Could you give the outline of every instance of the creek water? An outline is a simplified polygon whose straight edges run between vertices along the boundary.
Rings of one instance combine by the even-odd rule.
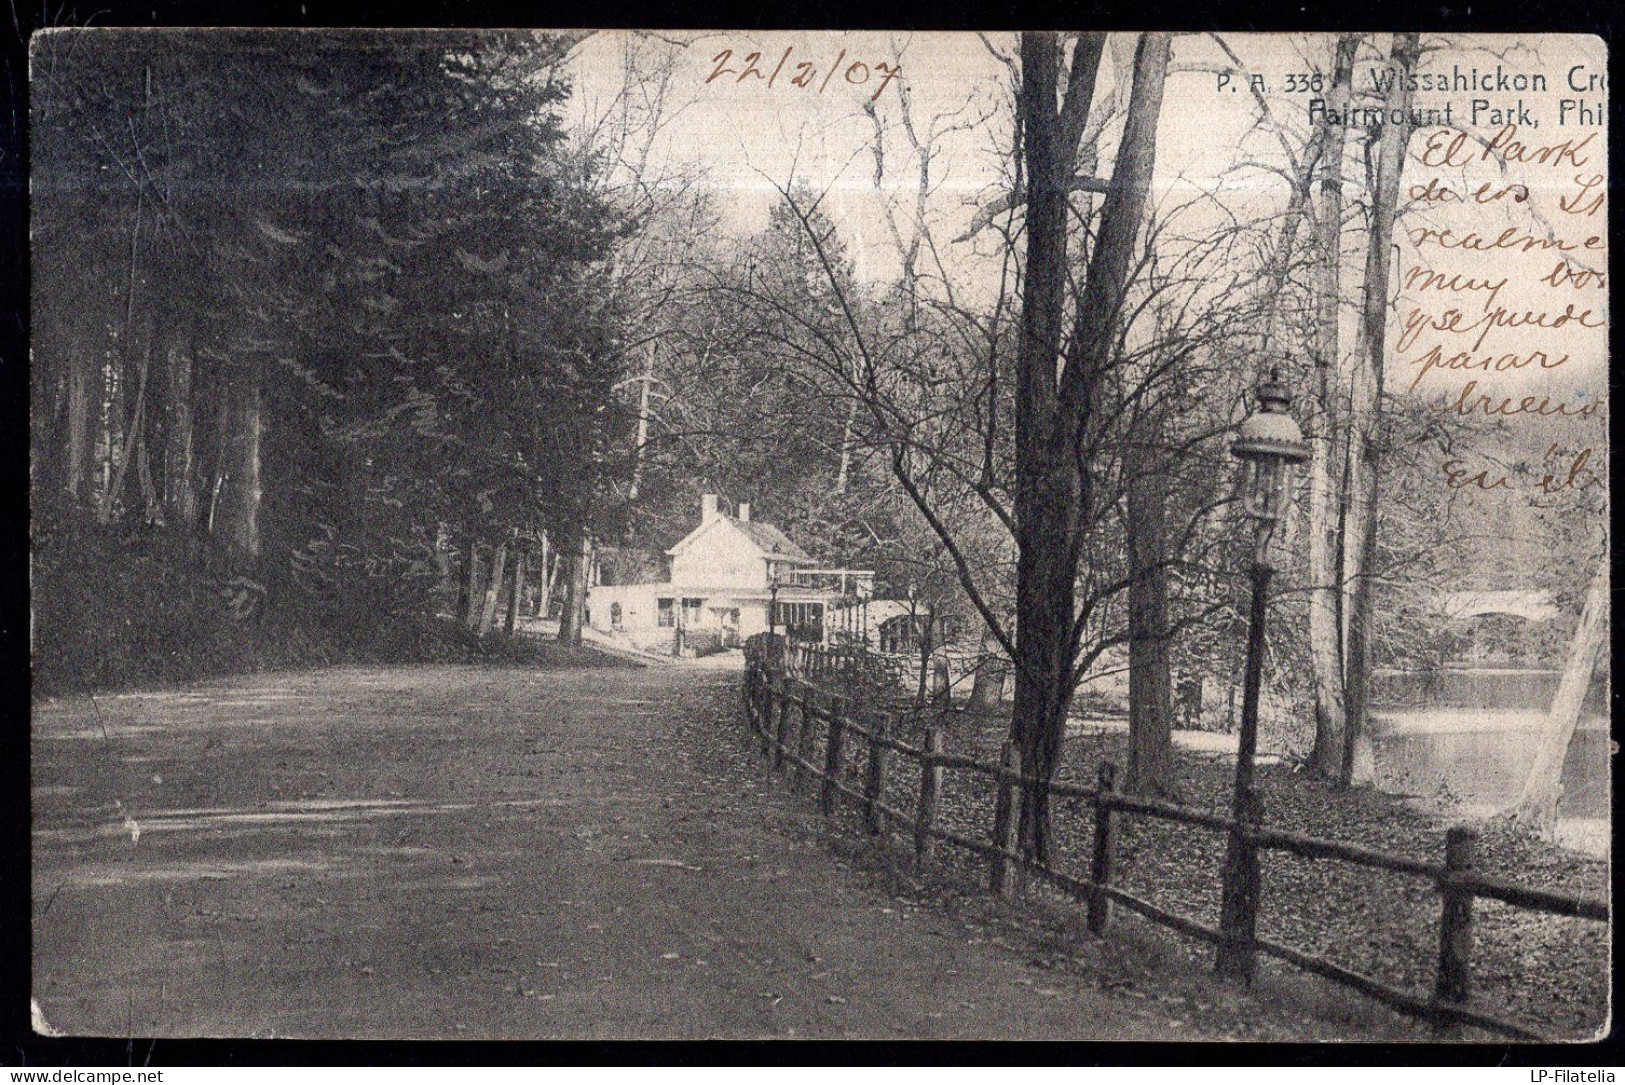
[[[1534,760],[1558,678],[1554,671],[1452,670],[1423,683],[1406,674],[1378,684],[1383,696],[1373,714],[1373,748],[1378,788],[1466,818],[1482,818],[1505,809],[1517,800]],[[1608,856],[1610,845],[1610,760],[1612,747],[1607,706],[1607,677],[1601,674],[1592,687],[1564,763],[1556,838],[1564,845],[1594,855]]]

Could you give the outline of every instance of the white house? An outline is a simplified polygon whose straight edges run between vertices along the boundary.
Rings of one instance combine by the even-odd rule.
[[[587,597],[589,625],[645,651],[686,654],[716,646],[731,647],[771,626],[800,639],[826,644],[831,635],[828,618],[834,608],[872,592],[873,573],[868,571],[815,569],[816,561],[775,526],[751,521],[749,504],[740,503],[734,516],[719,511],[717,494],[703,495],[699,525],[667,551],[671,572],[666,582],[592,586]],[[777,605],[770,624],[769,607]]]

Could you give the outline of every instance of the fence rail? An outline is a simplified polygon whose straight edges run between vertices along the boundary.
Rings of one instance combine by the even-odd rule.
[[[904,676],[898,663],[890,658],[858,647],[846,649],[830,649],[815,645],[790,641],[781,650],[785,671],[794,677],[805,680],[821,678],[838,678],[881,685],[894,685]]]
[[[1089,801],[1093,820],[1089,878],[1071,875],[1019,853],[1016,833],[1023,796],[1042,784],[1023,773],[1018,750],[1006,742],[998,765],[946,752],[941,717],[926,719],[924,744],[915,746],[897,738],[899,713],[856,710],[852,698],[818,687],[813,678],[851,679],[865,676],[862,659],[791,645],[767,633],[746,641],[745,705],[747,720],[776,769],[791,765],[804,788],[816,783],[820,810],[832,817],[842,796],[856,803],[869,830],[879,835],[894,830],[911,837],[917,870],[932,861],[938,841],[987,859],[990,891],[1006,897],[1018,893],[1023,876],[1035,877],[1086,903],[1089,930],[1104,934],[1113,903],[1183,934],[1217,945],[1226,973],[1250,977],[1260,952],[1352,989],[1405,1014],[1427,1020],[1440,1030],[1465,1025],[1522,1040],[1546,1040],[1538,1031],[1469,1006],[1474,900],[1488,897],[1518,908],[1607,923],[1611,914],[1606,900],[1524,887],[1474,873],[1477,835],[1466,827],[1449,829],[1443,861],[1435,863],[1263,826],[1260,796],[1251,793],[1243,821],[1180,805],[1119,794],[1115,787],[1115,767],[1103,764],[1095,787],[1049,783],[1049,794]],[[1256,936],[1258,852],[1277,851],[1433,880],[1441,896],[1439,952],[1431,997],[1404,990],[1320,957]],[[1236,896],[1245,903],[1216,928],[1162,908],[1111,883],[1116,815],[1148,817],[1232,834],[1246,859],[1224,875],[1252,879]],[[937,825],[946,771],[971,772],[991,779],[998,790],[990,839],[977,840]],[[912,813],[883,800],[895,756],[916,765],[918,788]],[[842,781],[843,769],[856,769],[859,745],[864,758],[861,787]]]

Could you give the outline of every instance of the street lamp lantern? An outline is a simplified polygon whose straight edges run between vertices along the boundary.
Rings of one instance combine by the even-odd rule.
[[[1242,718],[1238,742],[1231,817],[1234,824],[1227,848],[1220,928],[1224,935],[1216,967],[1221,976],[1251,982],[1255,958],[1254,931],[1258,877],[1256,852],[1244,839],[1244,823],[1254,816],[1253,786],[1267,608],[1267,592],[1273,570],[1267,560],[1267,546],[1276,525],[1285,515],[1293,468],[1309,459],[1311,450],[1290,412],[1291,392],[1280,382],[1277,370],[1257,386],[1258,409],[1243,422],[1230,452],[1242,462],[1241,494],[1244,510],[1254,520],[1255,542],[1251,566],[1252,599],[1243,682]]]
[[[1262,562],[1270,534],[1283,515],[1294,466],[1309,460],[1310,450],[1297,423],[1289,412],[1292,394],[1280,381],[1278,371],[1273,369],[1268,379],[1260,383],[1257,389],[1258,409],[1241,423],[1238,437],[1231,447],[1231,454],[1242,461],[1241,495],[1245,512],[1254,519],[1258,538],[1255,560]]]

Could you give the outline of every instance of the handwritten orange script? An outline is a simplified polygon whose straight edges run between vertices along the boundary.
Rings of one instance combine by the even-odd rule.
[[[901,65],[880,61],[872,63],[861,60],[848,60],[847,51],[843,48],[827,66],[820,60],[794,59],[794,46],[785,48],[776,58],[758,51],[737,55],[733,49],[723,49],[711,58],[712,70],[703,83],[757,84],[772,90],[777,84],[823,94],[834,80],[838,90],[841,85],[875,88],[868,100],[875,101],[901,73]]]

